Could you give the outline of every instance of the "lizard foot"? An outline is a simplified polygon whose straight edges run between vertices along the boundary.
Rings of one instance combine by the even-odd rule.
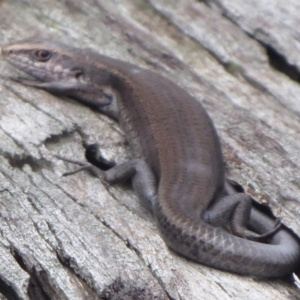
[[[280,219],[276,219],[274,226],[274,227],[271,231],[261,234],[256,233],[252,231],[246,229],[241,237],[251,240],[259,242],[266,242],[267,240],[275,235],[281,227],[281,223]]]
[[[95,166],[90,163],[77,160],[75,160],[58,155],[53,155],[57,158],[63,161],[73,164],[75,164],[81,166],[73,171],[66,172],[61,176],[65,177],[68,176],[73,175],[82,171],[87,170],[100,179],[103,184],[104,184],[106,188],[108,187],[108,183],[105,181],[104,176],[104,172]]]

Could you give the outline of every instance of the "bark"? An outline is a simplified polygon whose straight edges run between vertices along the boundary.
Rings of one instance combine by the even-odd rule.
[[[104,156],[119,163],[126,160],[129,154],[122,131],[113,121],[74,101],[59,98],[44,91],[25,87],[11,81],[6,77],[21,74],[0,58],[0,299],[188,299],[299,299],[299,291],[290,280],[259,280],[223,272],[189,261],[168,250],[160,237],[152,216],[141,204],[128,185],[118,185],[107,189],[87,171],[65,178],[60,175],[75,168],[56,159],[53,155],[58,154],[80,160],[84,159],[83,142],[101,142]],[[132,0],[116,1],[94,0],[41,0],[0,1],[0,40],[2,45],[37,34],[54,38],[79,47],[90,47],[103,54],[128,61],[160,73],[176,82],[202,102],[212,118],[221,138],[228,176],[243,185],[246,191],[262,203],[267,203],[278,217],[296,233],[300,234],[299,216],[300,212],[300,183],[299,166],[300,131],[299,44],[298,30],[300,23],[298,0],[278,1],[196,0]]]

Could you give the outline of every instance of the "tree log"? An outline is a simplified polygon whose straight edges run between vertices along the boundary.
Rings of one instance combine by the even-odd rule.
[[[69,177],[62,177],[63,173],[74,169],[73,165],[67,164],[53,157],[57,154],[84,161],[84,142],[101,142],[104,156],[118,163],[126,160],[130,155],[122,131],[114,121],[70,99],[62,99],[44,91],[26,87],[11,81],[7,77],[23,75],[0,58],[0,300],[99,299],[300,299],[299,290],[291,280],[264,280],[230,274],[189,261],[169,250],[161,239],[151,213],[143,206],[128,185],[117,185],[106,189],[99,180],[86,171]],[[251,196],[270,206],[275,214],[299,236],[300,196],[300,103],[299,70],[300,66],[298,29],[300,24],[299,4],[297,0],[278,1],[228,0],[127,0],[121,1],[89,0],[85,1],[73,0],[9,0],[0,2],[0,28],[1,46],[33,35],[48,36],[76,47],[88,47],[106,55],[128,61],[159,73],[173,80],[203,104],[213,120],[221,139],[228,177],[240,183]]]

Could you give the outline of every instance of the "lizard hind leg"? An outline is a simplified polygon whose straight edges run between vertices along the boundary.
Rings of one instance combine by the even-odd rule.
[[[242,193],[234,193],[236,194],[231,194],[224,197],[215,202],[212,207],[207,210],[204,216],[204,220],[214,226],[223,226],[230,229],[233,234],[240,237],[254,241],[265,242],[275,234],[276,234],[279,229],[281,225],[279,220],[275,221],[273,229],[269,230],[268,232],[260,233],[255,232],[249,229],[249,224],[250,216],[252,208],[252,200],[250,196],[246,194]]]

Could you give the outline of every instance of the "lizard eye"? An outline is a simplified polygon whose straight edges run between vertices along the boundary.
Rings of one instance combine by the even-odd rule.
[[[50,59],[51,55],[51,53],[49,51],[45,50],[39,50],[35,52],[35,54],[36,58],[40,61],[46,61]]]

